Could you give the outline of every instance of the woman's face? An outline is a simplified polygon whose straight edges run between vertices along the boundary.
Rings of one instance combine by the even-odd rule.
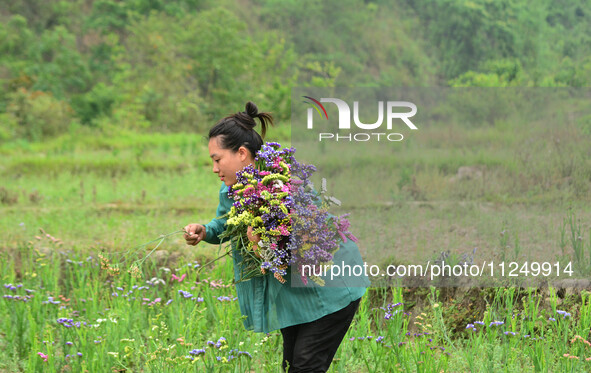
[[[224,149],[220,147],[218,136],[209,140],[209,152],[213,162],[213,170],[227,186],[232,186],[237,182],[236,173],[245,167],[250,164],[254,164],[254,160],[247,148],[242,146],[235,152],[229,149]]]

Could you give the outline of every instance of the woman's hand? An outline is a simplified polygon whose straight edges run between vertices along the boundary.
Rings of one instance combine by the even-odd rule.
[[[247,236],[250,241],[253,242],[253,249],[255,256],[261,259],[261,255],[259,253],[259,248],[257,244],[261,239],[260,234],[254,235],[253,234],[253,229],[250,225],[247,229]]]
[[[253,234],[253,229],[250,225],[247,229],[247,235],[248,239],[256,245],[260,240],[260,234],[254,235]]]
[[[184,235],[187,244],[195,246],[201,241],[205,239],[206,235],[206,229],[204,225],[198,224],[188,224],[184,229],[186,233]]]

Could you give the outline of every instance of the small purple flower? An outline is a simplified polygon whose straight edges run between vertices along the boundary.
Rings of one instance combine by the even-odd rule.
[[[189,298],[193,297],[193,295],[187,291],[179,290],[178,292],[185,298]]]
[[[564,317],[563,318],[563,319],[567,317],[571,317],[571,314],[565,311],[561,310],[557,310],[556,312]]]
[[[196,355],[196,356],[207,353],[205,349],[195,349],[188,352],[192,355]]]
[[[238,356],[245,355],[249,357],[250,358],[252,358],[251,354],[249,352],[245,351],[238,351]]]

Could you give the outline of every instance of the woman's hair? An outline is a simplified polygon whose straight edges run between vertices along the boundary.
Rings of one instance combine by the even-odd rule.
[[[273,126],[273,117],[268,113],[259,113],[257,107],[254,103],[249,101],[246,104],[244,112],[240,112],[226,117],[222,119],[213,127],[209,130],[208,140],[219,136],[219,145],[224,149],[229,149],[235,152],[242,146],[246,147],[254,157],[263,144],[263,139],[269,125]],[[257,133],[254,129],[256,125],[255,117],[259,119],[262,128],[261,132],[262,136]]]

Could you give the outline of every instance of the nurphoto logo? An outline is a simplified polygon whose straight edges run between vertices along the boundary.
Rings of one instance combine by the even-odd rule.
[[[319,117],[329,122],[329,117],[325,107],[322,103],[331,103],[336,105],[338,112],[338,130],[346,133],[330,132],[320,132],[318,139],[320,141],[351,141],[364,142],[372,140],[402,141],[404,137],[401,133],[393,132],[366,132],[381,128],[384,122],[384,116],[386,123],[386,130],[391,131],[395,120],[406,125],[409,129],[414,130],[418,129],[410,119],[417,113],[417,107],[414,103],[405,101],[377,101],[377,120],[373,123],[364,123],[360,120],[359,109],[359,101],[353,101],[353,121],[357,129],[354,134],[351,131],[351,110],[349,104],[343,100],[338,98],[324,98],[316,99],[310,96],[301,96],[309,100],[303,102],[310,105],[307,110],[307,129],[314,129],[314,110],[318,113]],[[401,107],[409,110],[406,111],[399,111]]]

